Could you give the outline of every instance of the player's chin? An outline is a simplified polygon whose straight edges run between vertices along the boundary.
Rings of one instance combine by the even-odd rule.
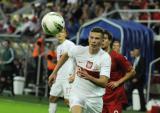
[[[93,48],[97,47],[97,45],[93,44],[91,44],[92,49]]]

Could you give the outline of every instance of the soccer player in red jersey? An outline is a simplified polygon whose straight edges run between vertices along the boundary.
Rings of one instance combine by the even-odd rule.
[[[125,92],[124,86],[124,82],[131,78],[135,75],[135,71],[132,66],[130,62],[122,55],[119,53],[118,49],[115,49],[115,47],[112,51],[110,47],[112,39],[112,35],[107,31],[104,31],[104,39],[102,44],[102,48],[107,52],[110,54],[111,58],[112,65],[111,66],[111,70],[110,77],[109,81],[107,85],[105,94],[103,97],[103,109],[102,113],[122,113],[122,105],[125,103],[127,103],[127,98]],[[119,41],[116,41],[112,43],[114,44],[112,45],[116,45],[116,48],[119,48],[117,47],[118,45],[120,49],[120,43]]]

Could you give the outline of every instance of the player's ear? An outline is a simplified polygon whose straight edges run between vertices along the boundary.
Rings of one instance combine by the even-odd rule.
[[[88,45],[90,42],[90,37],[88,37]]]

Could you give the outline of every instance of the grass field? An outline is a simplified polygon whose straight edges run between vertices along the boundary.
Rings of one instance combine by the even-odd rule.
[[[48,103],[47,99],[42,99],[41,101],[38,99],[34,97],[8,97],[0,96],[0,113],[48,113]],[[69,113],[68,108],[61,102],[59,102],[59,104],[58,108],[57,113]],[[143,113],[141,112],[125,111],[122,113]]]

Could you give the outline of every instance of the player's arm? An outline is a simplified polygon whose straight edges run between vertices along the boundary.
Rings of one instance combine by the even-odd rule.
[[[75,79],[75,74],[73,74],[70,76],[69,77],[68,79],[69,83],[73,83]]]
[[[52,85],[53,81],[54,81],[55,77],[56,76],[58,71],[67,60],[69,58],[68,53],[64,53],[61,57],[57,63],[57,64],[54,70],[49,77],[48,84],[51,85]]]
[[[81,77],[88,80],[101,87],[106,87],[107,82],[108,84],[108,80],[109,78],[104,75],[102,75],[98,78],[96,78],[88,74],[86,70],[78,70],[77,73],[79,74],[76,74],[81,76],[79,77]]]
[[[134,76],[135,76],[135,72],[136,73],[134,69],[132,68],[130,71],[125,74],[122,78],[117,81],[115,81],[108,83],[108,85],[107,86],[112,88],[113,89],[119,86],[124,83],[128,80]]]
[[[124,83],[128,80],[134,76],[135,76],[136,73],[134,68],[133,68],[131,64],[124,56],[120,55],[117,59],[118,60],[116,60],[121,67],[124,72],[126,72],[124,76],[120,79],[117,81],[113,81],[109,83],[108,84],[107,86],[112,88],[113,89]]]
[[[77,71],[80,72],[78,75],[82,75],[82,77],[88,80],[89,80],[97,85],[102,87],[106,87],[106,86],[108,82],[108,80],[110,76],[111,63],[111,59],[109,55],[106,54],[105,56],[101,58],[101,67],[100,71],[99,78],[96,78],[90,75],[89,76],[89,72],[88,74],[87,71],[82,69]]]
[[[126,58],[122,56],[122,58],[118,58],[122,60],[120,60],[121,64],[121,65],[124,69],[122,70],[125,70],[126,73],[125,74],[122,78],[118,81],[119,85],[124,83],[126,81],[135,76],[136,72],[134,68],[133,68],[131,64]]]
[[[107,82],[108,84],[108,80],[109,78],[104,75],[101,75],[99,79],[98,77],[98,79],[91,76],[91,79],[90,80],[96,84],[102,87],[106,87]]]

